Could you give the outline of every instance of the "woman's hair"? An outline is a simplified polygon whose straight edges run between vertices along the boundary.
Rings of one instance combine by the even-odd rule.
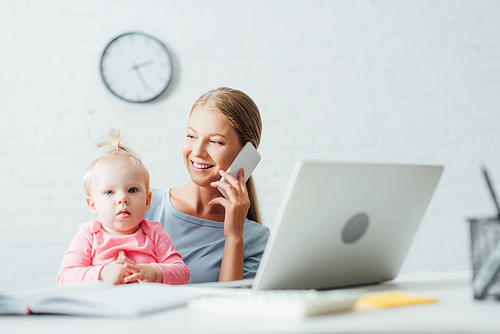
[[[135,152],[121,143],[123,138],[119,130],[112,129],[108,132],[109,138],[105,139],[97,144],[97,148],[107,148],[107,151],[93,161],[87,170],[84,176],[84,187],[87,196],[90,196],[92,181],[92,177],[95,173],[99,173],[117,165],[129,163],[134,169],[139,171],[143,174],[146,190],[147,193],[149,191],[150,183],[150,179],[149,172]]]
[[[238,90],[224,87],[209,91],[200,97],[193,105],[190,115],[200,107],[205,106],[218,113],[227,120],[238,135],[240,147],[250,141],[257,149],[260,143],[262,128],[262,123],[258,107],[248,95]],[[252,177],[251,175],[246,184],[251,205],[247,214],[247,218],[262,224],[255,187]]]

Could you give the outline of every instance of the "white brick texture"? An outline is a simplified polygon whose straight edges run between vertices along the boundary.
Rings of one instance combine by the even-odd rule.
[[[406,272],[470,269],[467,218],[491,215],[495,212],[479,170],[483,164],[488,167],[500,192],[500,29],[500,1],[272,1],[264,0],[124,1],[0,0],[0,236],[1,290],[34,285],[53,285],[63,254],[80,224],[92,219],[86,207],[81,177],[97,152],[93,145],[112,126],[128,131],[127,142],[136,148],[152,174],[152,187],[172,187],[182,185],[188,178],[179,152],[191,104],[212,87],[227,86],[244,90],[254,99],[261,111],[265,128],[260,149],[263,159],[255,175],[265,224],[272,227],[294,162],[302,158],[325,159],[335,161],[434,164],[445,165],[444,173],[402,270]],[[120,101],[106,89],[99,75],[99,58],[106,44],[120,33],[139,30],[153,35],[165,43],[173,56],[174,76],[169,89],[157,100],[143,105]]]

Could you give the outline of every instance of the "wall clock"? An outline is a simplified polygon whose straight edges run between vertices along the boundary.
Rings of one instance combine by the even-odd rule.
[[[156,38],[146,34],[138,32],[130,32],[121,35],[113,39],[106,47],[101,57],[100,66],[100,71],[102,79],[109,90],[118,97],[126,101],[139,103],[153,100],[163,93],[167,87],[172,77],[172,65],[171,58],[165,45]]]

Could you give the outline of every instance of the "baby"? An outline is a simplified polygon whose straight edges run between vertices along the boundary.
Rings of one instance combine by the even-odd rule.
[[[110,130],[110,140],[99,143],[98,147],[109,147],[108,151],[93,161],[84,177],[87,204],[91,213],[98,216],[99,220],[92,221],[81,225],[79,231],[73,239],[63,259],[57,278],[58,285],[77,282],[101,280],[113,284],[123,284],[139,282],[155,282],[169,284],[187,284],[190,274],[180,255],[176,250],[170,238],[159,222],[151,222],[143,219],[145,213],[150,207],[152,194],[149,189],[149,172],[135,153],[128,148],[121,145],[122,138],[118,130]]]

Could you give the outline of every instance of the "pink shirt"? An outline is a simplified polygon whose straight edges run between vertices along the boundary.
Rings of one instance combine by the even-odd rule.
[[[190,272],[184,263],[181,256],[176,250],[171,239],[159,222],[152,222],[143,219],[136,233],[129,235],[113,235],[103,231],[100,221],[94,221],[82,224],[79,231],[73,239],[63,259],[57,278],[58,285],[78,282],[99,280],[100,270],[106,265],[116,260],[120,250],[125,251],[126,256],[136,263],[155,263],[160,269],[163,275],[163,283],[175,285],[180,284],[187,284],[190,276]]]

